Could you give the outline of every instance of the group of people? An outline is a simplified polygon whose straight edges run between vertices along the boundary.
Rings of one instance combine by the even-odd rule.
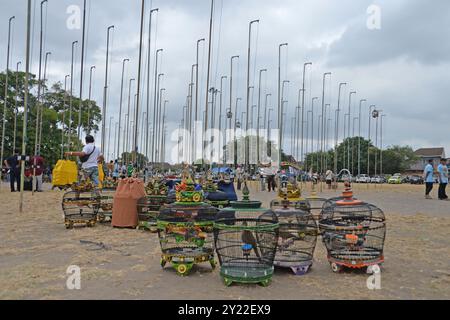
[[[22,161],[25,161],[26,168],[25,172],[25,176],[27,180],[31,185],[31,191],[33,187],[35,192],[42,192],[44,168],[45,170],[43,157],[41,157],[38,151],[35,156],[31,157],[28,162],[20,156],[18,149],[15,149],[13,155],[4,160],[4,166],[6,167],[7,173],[9,176],[10,188],[11,192],[20,192],[21,188],[21,169]],[[34,187],[33,181],[37,181]]]
[[[447,159],[441,159],[437,169],[439,187],[438,192],[438,199],[445,201],[449,199],[446,193],[446,188],[448,184],[448,172]],[[434,175],[435,171],[434,164],[433,160],[429,160],[429,162],[426,166],[423,173],[425,184],[425,199],[432,199],[430,194],[433,188],[435,181]]]

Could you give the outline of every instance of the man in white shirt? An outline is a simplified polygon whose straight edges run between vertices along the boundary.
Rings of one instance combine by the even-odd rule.
[[[78,156],[82,164],[82,168],[84,175],[85,179],[89,178],[93,183],[96,188],[99,184],[99,179],[98,164],[103,162],[104,160],[103,156],[99,148],[96,147],[94,143],[94,139],[92,135],[87,135],[85,139],[86,144],[83,148],[82,152],[66,152],[65,154],[68,156]]]

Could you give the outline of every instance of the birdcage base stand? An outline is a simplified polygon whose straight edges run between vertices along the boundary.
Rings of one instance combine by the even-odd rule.
[[[238,267],[222,265],[220,273],[226,286],[230,286],[233,282],[237,283],[252,284],[259,284],[265,287],[270,284],[274,269],[273,267],[265,268],[257,267],[253,267],[247,268],[244,270],[236,268]]]
[[[158,231],[157,225],[156,222],[146,221],[139,221],[139,223],[137,227],[138,230],[142,230],[151,232],[152,233],[157,233]]]
[[[218,209],[222,209],[228,207],[229,205],[229,201],[227,200],[225,201],[207,201],[207,203],[214,207]]]
[[[167,263],[171,263],[172,267],[174,268],[178,275],[183,276],[188,275],[194,264],[209,262],[213,270],[215,269],[216,265],[213,252],[208,250],[204,251],[196,250],[196,255],[190,255],[191,251],[185,255],[182,254],[182,249],[176,253],[172,253],[168,252],[161,255],[161,267],[164,268]]]
[[[100,211],[97,215],[97,222],[102,223],[110,223],[112,220],[112,213],[106,213],[104,212],[100,213]]]
[[[73,228],[75,224],[83,224],[87,227],[94,227],[97,221],[96,216],[94,215],[81,215],[75,216],[71,215],[73,216],[66,216],[65,219],[65,225],[66,229],[71,229]]]
[[[287,268],[291,268],[294,274],[300,276],[300,275],[304,275],[308,272],[309,268],[313,265],[311,260],[309,261],[303,261],[301,262],[297,261],[293,262],[281,261],[274,261],[274,265],[278,267]]]
[[[384,257],[382,256],[377,257],[377,258],[362,260],[353,259],[353,260],[348,259],[344,260],[334,258],[329,255],[328,258],[332,271],[337,273],[343,271],[344,268],[355,269],[360,269],[365,268],[376,265],[380,266],[380,265],[384,263]]]
[[[144,213],[140,213],[139,216],[139,222],[137,228],[137,229],[142,230],[148,231],[152,233],[157,233],[158,230],[157,225],[156,217],[158,214],[158,212],[149,211],[151,212]]]

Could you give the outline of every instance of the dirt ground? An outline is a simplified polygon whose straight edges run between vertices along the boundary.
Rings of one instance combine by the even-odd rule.
[[[69,231],[64,228],[61,206],[63,191],[48,191],[38,194],[25,193],[24,213],[18,213],[19,193],[11,193],[4,184],[0,196],[0,299],[450,299],[450,202],[423,199],[423,186],[378,186],[354,185],[355,197],[377,205],[385,211],[388,227],[385,248],[385,261],[381,273],[381,290],[369,290],[366,285],[367,273],[353,271],[336,274],[331,271],[324,247],[319,239],[314,258],[314,265],[307,275],[295,276],[289,270],[277,269],[270,286],[242,285],[223,286],[218,269],[211,272],[209,264],[195,266],[188,277],[181,278],[168,266],[162,271],[160,264],[160,249],[157,235],[143,231],[114,229],[107,225],[98,225],[94,228],[77,228]],[[66,289],[67,269],[71,264],[81,267],[81,290],[70,290]],[[263,201],[266,206],[276,193],[256,192],[256,183],[252,188],[252,196]],[[79,241],[101,242],[106,246],[99,248]],[[340,194],[333,191],[320,194],[325,197],[336,196]]]

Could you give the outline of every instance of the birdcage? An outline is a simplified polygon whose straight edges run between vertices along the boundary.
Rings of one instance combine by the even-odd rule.
[[[73,228],[77,224],[83,224],[89,227],[94,227],[96,223],[97,219],[97,209],[99,205],[99,198],[95,191],[91,190],[84,190],[80,188],[68,192],[63,195],[62,203],[62,207],[64,214],[64,220],[66,228],[69,229]]]
[[[319,226],[322,236],[323,241],[328,253],[328,259],[334,272],[339,272],[344,267],[359,269],[374,265],[379,265],[384,262],[383,250],[386,231],[386,226],[385,217],[383,211],[374,205],[353,198],[353,194],[349,183],[346,183],[346,188],[343,194],[343,199],[339,200],[331,201],[325,204],[320,217]]]
[[[96,208],[97,218],[98,222],[102,223],[106,222],[110,222],[112,218],[113,204],[114,200],[114,196],[116,189],[111,186],[106,188],[105,187],[101,190],[99,198],[98,205]]]
[[[171,263],[178,274],[183,276],[188,274],[194,265],[200,263],[209,262],[212,268],[215,268],[213,241],[213,232],[214,220],[218,210],[211,206],[202,202],[203,198],[202,192],[197,189],[191,179],[177,186],[177,198],[181,201],[165,206],[161,209],[157,219],[157,225],[159,238],[162,252],[161,261],[161,266],[164,268],[167,263]]]
[[[153,179],[148,182],[145,188],[147,196],[143,198],[138,201],[138,208],[139,228],[153,232],[157,232],[157,217],[162,206],[168,203],[168,188],[162,180]]]
[[[300,204],[305,204],[305,202],[292,203],[286,199],[281,202],[277,200],[271,202],[271,208],[277,216],[279,225],[279,233],[278,242],[274,265],[280,267],[291,268],[296,275],[302,275],[306,273],[312,265],[314,252],[316,245],[318,233],[317,223],[310,212],[302,209]]]
[[[210,178],[206,180],[206,182],[203,187],[203,190],[205,194],[205,201],[214,207],[221,209],[229,206],[229,202],[228,195],[227,193],[218,189],[218,185],[211,179],[213,178]]]
[[[318,221],[324,204],[326,203],[328,199],[326,198],[320,197],[314,192],[312,192],[310,196],[304,198],[307,202],[309,207],[309,211],[315,220]]]
[[[270,283],[274,269],[273,263],[275,255],[278,238],[278,221],[274,212],[269,209],[261,208],[261,202],[249,200],[249,194],[246,182],[243,191],[244,197],[242,201],[231,202],[231,207],[222,209],[217,215],[214,230],[215,246],[220,266],[220,273],[223,279],[224,283],[228,286],[234,282],[239,283],[257,283],[266,286]]]

